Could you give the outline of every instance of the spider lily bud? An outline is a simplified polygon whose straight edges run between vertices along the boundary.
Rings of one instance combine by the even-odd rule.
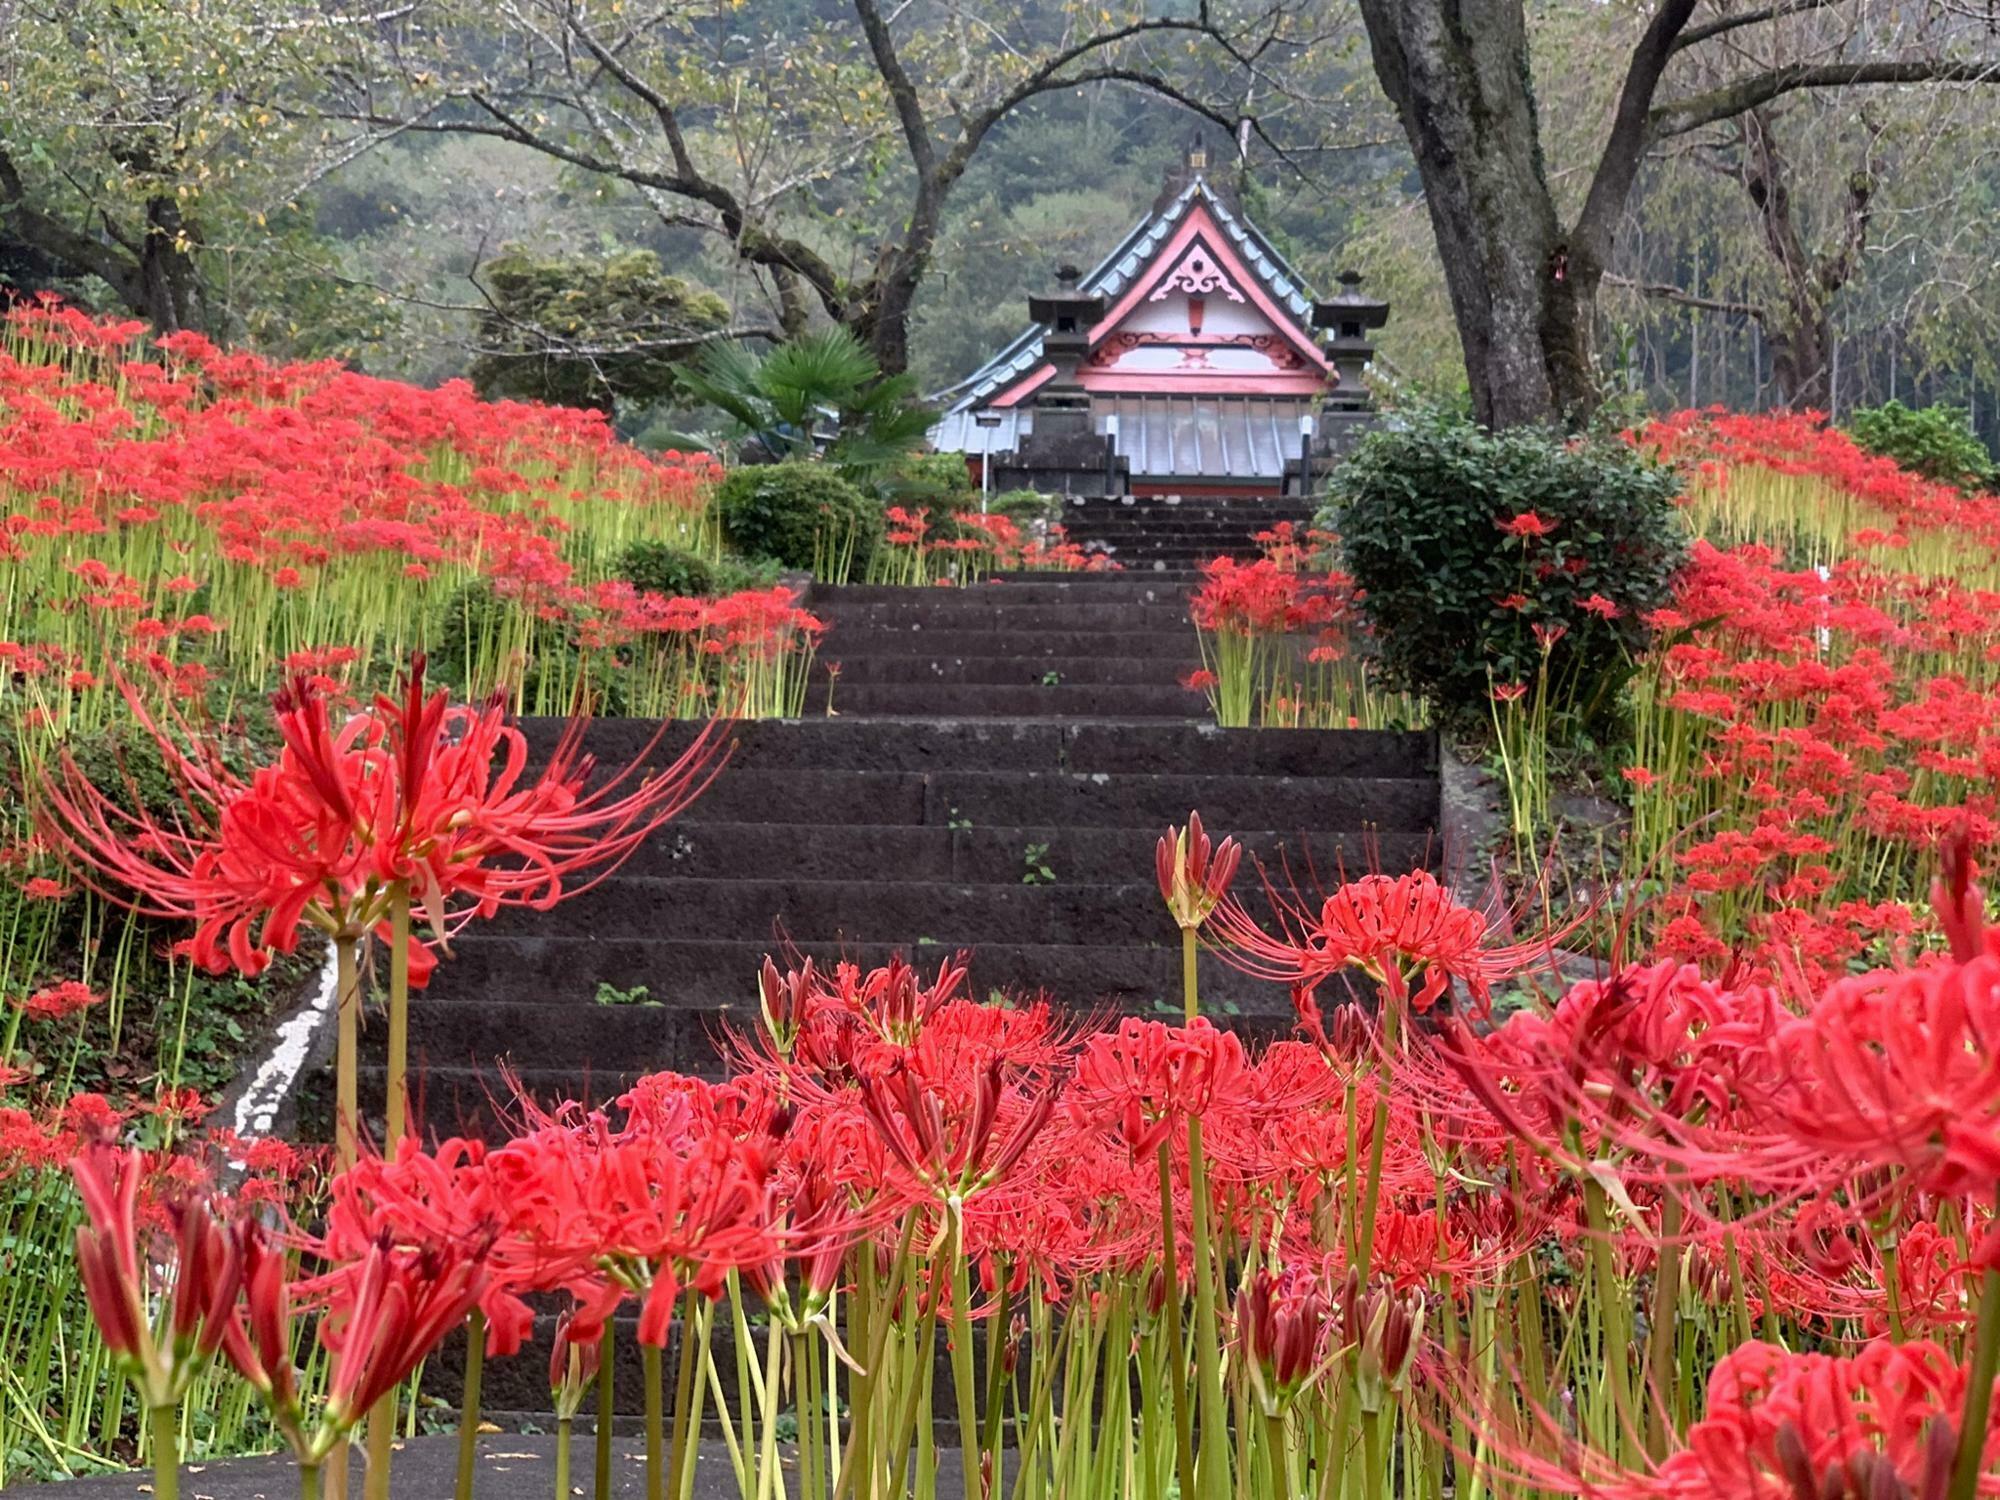
[[[76,1235],[76,1263],[85,1297],[111,1357],[134,1383],[148,1408],[175,1405],[222,1343],[241,1280],[242,1261],[234,1242],[217,1224],[205,1199],[190,1196],[167,1206],[175,1229],[172,1282],[162,1345],[147,1309],[146,1267],[141,1264],[137,1207],[145,1165],[139,1150],[121,1152],[100,1144],[84,1149],[70,1165],[88,1219]]]
[[[780,1058],[790,1058],[812,996],[818,986],[818,977],[811,959],[807,959],[801,969],[780,973],[772,959],[766,956],[759,979],[762,1021],[774,1047]]]
[[[1186,931],[1199,928],[1222,899],[1241,859],[1242,849],[1232,837],[1215,845],[1204,830],[1198,813],[1192,813],[1185,828],[1170,829],[1156,845],[1156,871],[1161,895],[1178,926]]]
[[[1384,1283],[1363,1289],[1357,1272],[1351,1271],[1339,1298],[1343,1340],[1349,1348],[1357,1399],[1362,1412],[1379,1413],[1388,1399],[1406,1390],[1420,1340],[1426,1303],[1422,1292],[1398,1294]]]
[[[587,1392],[596,1378],[601,1361],[602,1344],[597,1338],[578,1339],[574,1335],[574,1310],[569,1310],[559,1317],[553,1338],[549,1376],[552,1405],[559,1420],[570,1420],[575,1417]]]
[[[1320,1347],[1331,1309],[1329,1300],[1316,1280],[1297,1272],[1259,1269],[1246,1276],[1236,1300],[1237,1337],[1255,1396],[1265,1416],[1283,1414],[1317,1368]]]

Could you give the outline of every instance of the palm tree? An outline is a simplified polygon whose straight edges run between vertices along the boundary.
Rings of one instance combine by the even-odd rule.
[[[917,396],[913,379],[905,375],[884,379],[875,356],[846,329],[834,328],[790,340],[759,356],[740,344],[714,345],[680,373],[687,394],[723,412],[736,424],[738,440],[753,440],[776,459],[822,457],[850,478],[870,483],[923,443],[935,417]]]

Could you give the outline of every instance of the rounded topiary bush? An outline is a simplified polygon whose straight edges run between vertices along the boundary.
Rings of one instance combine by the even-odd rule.
[[[620,553],[615,566],[616,575],[636,588],[668,596],[707,597],[717,592],[718,570],[708,559],[661,541],[641,540],[630,544]]]
[[[1940,482],[1971,490],[1993,485],[1997,472],[1991,456],[1978,436],[1965,409],[1940,404],[1913,409],[1894,399],[1880,406],[1855,411],[1849,418],[1848,432],[1864,450],[1893,460],[1901,467]]]
[[[717,488],[716,502],[726,542],[745,556],[772,558],[787,568],[811,571],[836,582],[863,568],[883,536],[883,506],[826,465],[802,460],[733,469]]]
[[[1460,418],[1426,414],[1399,430],[1373,433],[1334,474],[1329,515],[1386,675],[1396,686],[1425,696],[1437,721],[1463,729],[1487,723],[1492,687],[1534,682],[1546,669],[1551,705],[1574,725],[1593,726],[1608,716],[1648,634],[1646,616],[1667,604],[1687,547],[1675,473],[1619,442],[1572,439],[1534,428],[1489,432]]]

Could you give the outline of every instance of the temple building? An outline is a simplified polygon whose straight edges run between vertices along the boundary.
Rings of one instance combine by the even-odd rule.
[[[974,477],[994,492],[1023,487],[1070,495],[1257,497],[1310,492],[1313,474],[1344,452],[1375,417],[1361,378],[1388,306],[1361,295],[1358,274],[1345,273],[1340,294],[1321,301],[1208,172],[1206,152],[1196,146],[1172,174],[1151,213],[1088,273],[1061,267],[1054,291],[1029,298],[1030,326],[972,375],[938,396],[945,409],[931,436],[938,451],[964,452]]]

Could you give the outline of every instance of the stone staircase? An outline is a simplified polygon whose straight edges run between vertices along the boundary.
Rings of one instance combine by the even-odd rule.
[[[1162,497],[1077,497],[1066,506],[1062,519],[1068,539],[1093,550],[1105,550],[1125,571],[1191,575],[1203,563],[1221,554],[1248,559],[1258,554],[1254,534],[1286,520],[1301,528],[1311,524],[1317,508],[1313,500],[1290,497],[1249,499],[1206,496]]]
[[[1014,574],[964,589],[815,588],[808,603],[829,625],[805,718],[739,725],[732,763],[704,796],[612,877],[545,914],[517,911],[466,931],[410,1013],[416,1118],[428,1134],[496,1134],[506,1129],[516,1084],[538,1100],[609,1101],[641,1074],[663,1068],[716,1077],[720,1033],[753,1023],[763,956],[878,965],[897,955],[928,973],[963,951],[974,998],[1044,994],[1074,1011],[1179,1014],[1179,940],[1154,888],[1153,842],[1193,809],[1282,876],[1333,881],[1342,870],[1408,870],[1433,858],[1441,789],[1435,739],[1423,734],[1216,729],[1178,678],[1199,659],[1184,603],[1193,542],[1158,571],[1063,576]],[[1254,981],[1202,955],[1202,996],[1219,1021],[1260,1036],[1288,1031],[1293,1016],[1283,987]],[[535,1413],[545,1407],[546,1326],[528,1352],[487,1368],[489,1412]],[[597,720],[586,745],[604,764],[625,765],[654,734],[646,721]],[[449,1400],[460,1352],[454,1342],[435,1361],[434,1390]],[[663,764],[692,736],[694,726],[674,726],[650,753]],[[619,1410],[637,1411],[637,1371],[620,1369]],[[538,754],[554,743],[557,722],[523,724]],[[319,1074],[309,1097],[323,1132],[331,1080]],[[364,1108],[380,1109],[380,1071],[363,1069]]]

